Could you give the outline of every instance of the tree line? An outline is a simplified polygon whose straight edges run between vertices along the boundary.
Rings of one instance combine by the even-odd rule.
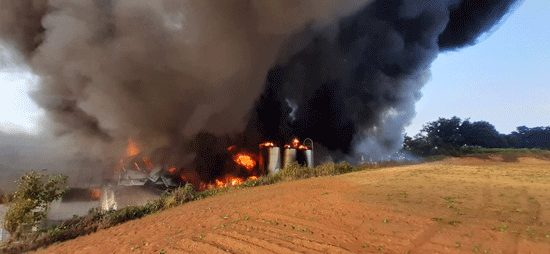
[[[525,126],[518,126],[516,130],[509,134],[500,134],[493,125],[486,121],[480,121],[472,122],[468,119],[463,120],[455,116],[449,119],[443,118],[425,124],[419,133],[412,137],[405,135],[403,147],[403,150],[413,155],[421,156],[444,155],[457,155],[471,151],[476,148],[534,148],[550,150],[550,126],[529,128]]]

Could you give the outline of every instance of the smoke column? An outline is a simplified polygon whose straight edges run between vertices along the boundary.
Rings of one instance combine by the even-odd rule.
[[[474,44],[479,36],[488,31],[514,6],[514,1],[376,1],[362,9],[355,15],[339,20],[337,37],[330,37],[330,31],[316,33],[305,48],[285,62],[280,62],[269,72],[265,90],[248,125],[250,131],[259,133],[260,139],[287,139],[292,136],[309,137],[318,142],[334,153],[348,154],[358,151],[378,159],[397,151],[401,147],[404,129],[415,115],[414,104],[421,96],[420,89],[429,77],[429,65],[441,50],[453,50],[463,46]],[[285,100],[292,102],[292,108]],[[291,118],[287,114],[294,111]]]
[[[7,47],[20,53],[21,61],[41,77],[39,88],[32,95],[37,104],[46,110],[49,131],[69,141],[72,148],[93,158],[111,161],[123,153],[128,137],[137,140],[148,154],[182,167],[191,164],[202,178],[218,174],[216,153],[233,142],[250,148],[270,139],[282,143],[293,137],[311,138],[336,157],[352,154],[357,150],[377,153],[381,156],[395,151],[401,146],[403,129],[414,115],[414,104],[420,97],[420,89],[429,76],[429,65],[441,50],[452,50],[475,43],[477,38],[488,31],[516,5],[514,0],[475,1],[471,0],[425,1],[416,0],[386,1],[287,0],[281,1],[202,0],[198,1],[165,0],[161,1],[131,0],[0,0],[0,40]]]

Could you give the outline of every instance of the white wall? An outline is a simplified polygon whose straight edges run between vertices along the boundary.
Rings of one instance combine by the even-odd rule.
[[[7,207],[3,205],[0,205],[0,242],[5,241],[9,238],[9,236],[8,232],[5,231],[2,225],[3,225],[3,217],[4,215],[7,211]]]

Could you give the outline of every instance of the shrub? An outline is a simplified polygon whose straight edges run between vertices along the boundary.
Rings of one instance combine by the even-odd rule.
[[[55,175],[47,176],[31,171],[22,176],[17,182],[18,188],[14,195],[13,200],[10,204],[7,212],[4,217],[3,227],[9,232],[11,236],[17,238],[25,231],[39,224],[42,220],[46,218],[48,206],[50,203],[61,198],[66,191],[65,187],[67,180],[67,176],[61,175]]]
[[[262,185],[259,178],[257,179],[248,179],[241,184],[240,187],[248,188],[251,187],[260,186]]]
[[[186,203],[192,201],[196,198],[196,193],[195,189],[191,183],[186,183],[184,187],[182,188],[177,188],[173,193],[173,195],[176,201],[180,204]]]
[[[307,167],[301,165],[296,162],[286,166],[277,173],[277,175],[283,179],[301,179],[309,177],[311,174],[311,169]]]
[[[192,184],[190,183],[186,183],[184,187],[177,188],[170,192],[165,192],[161,198],[162,202],[162,208],[168,208],[177,206],[191,201],[195,200],[196,196],[196,192]]]
[[[219,195],[230,191],[234,187],[224,187],[226,188],[221,188],[207,189],[203,191],[197,193],[194,200],[198,200],[202,199]]]
[[[237,187],[242,188],[246,188],[258,186],[268,185],[276,183],[282,181],[282,175],[280,174],[271,174],[267,175],[261,176],[257,179],[248,179],[240,185]]]
[[[345,162],[343,162],[339,164],[335,167],[335,173],[338,174],[342,174],[349,173],[355,171],[353,166],[344,161]]]
[[[150,210],[148,206],[129,206],[123,208],[119,210],[112,210],[105,213],[102,224],[102,228],[106,228],[132,220],[144,217],[145,216],[154,212]]]

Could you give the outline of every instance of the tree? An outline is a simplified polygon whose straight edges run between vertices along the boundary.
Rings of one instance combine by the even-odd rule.
[[[450,119],[440,118],[436,121],[430,122],[424,125],[421,131],[421,137],[426,137],[427,145],[434,148],[430,155],[441,154],[449,154],[450,152],[458,150],[464,143],[460,130],[462,120],[458,117],[455,116]]]
[[[68,177],[64,175],[54,175],[48,176],[32,171],[24,174],[17,182],[18,188],[14,195],[13,200],[10,204],[7,212],[4,217],[3,227],[9,232],[11,236],[17,238],[26,230],[39,224],[47,216],[48,206],[53,201],[58,200],[65,194],[66,190],[65,186],[67,182]]]
[[[415,138],[405,135],[403,145],[403,151],[416,156],[427,156],[432,155],[433,149],[433,148],[428,142],[426,137],[420,134],[418,134],[413,137]]]
[[[463,121],[459,118],[455,116],[449,119],[440,118],[436,121],[430,122],[424,125],[421,132],[413,137],[405,136],[403,146],[403,150],[413,155],[422,156],[428,156],[444,154],[447,155],[459,155],[468,151],[471,147],[494,148],[527,148],[550,149],[550,126],[544,127],[537,127],[531,128],[524,126],[517,127],[517,131],[515,131],[510,134],[500,134],[493,125],[486,121],[482,121],[470,122],[469,117]]]
[[[508,143],[514,147],[519,148],[531,148],[550,149],[550,126],[544,127],[539,127],[529,128],[525,126],[518,126],[517,130],[506,136]]]
[[[488,148],[499,148],[506,147],[506,141],[500,134],[493,125],[488,122],[484,121],[479,121],[471,123],[467,118],[460,127],[460,134],[462,138],[464,145],[471,146],[478,146]]]

